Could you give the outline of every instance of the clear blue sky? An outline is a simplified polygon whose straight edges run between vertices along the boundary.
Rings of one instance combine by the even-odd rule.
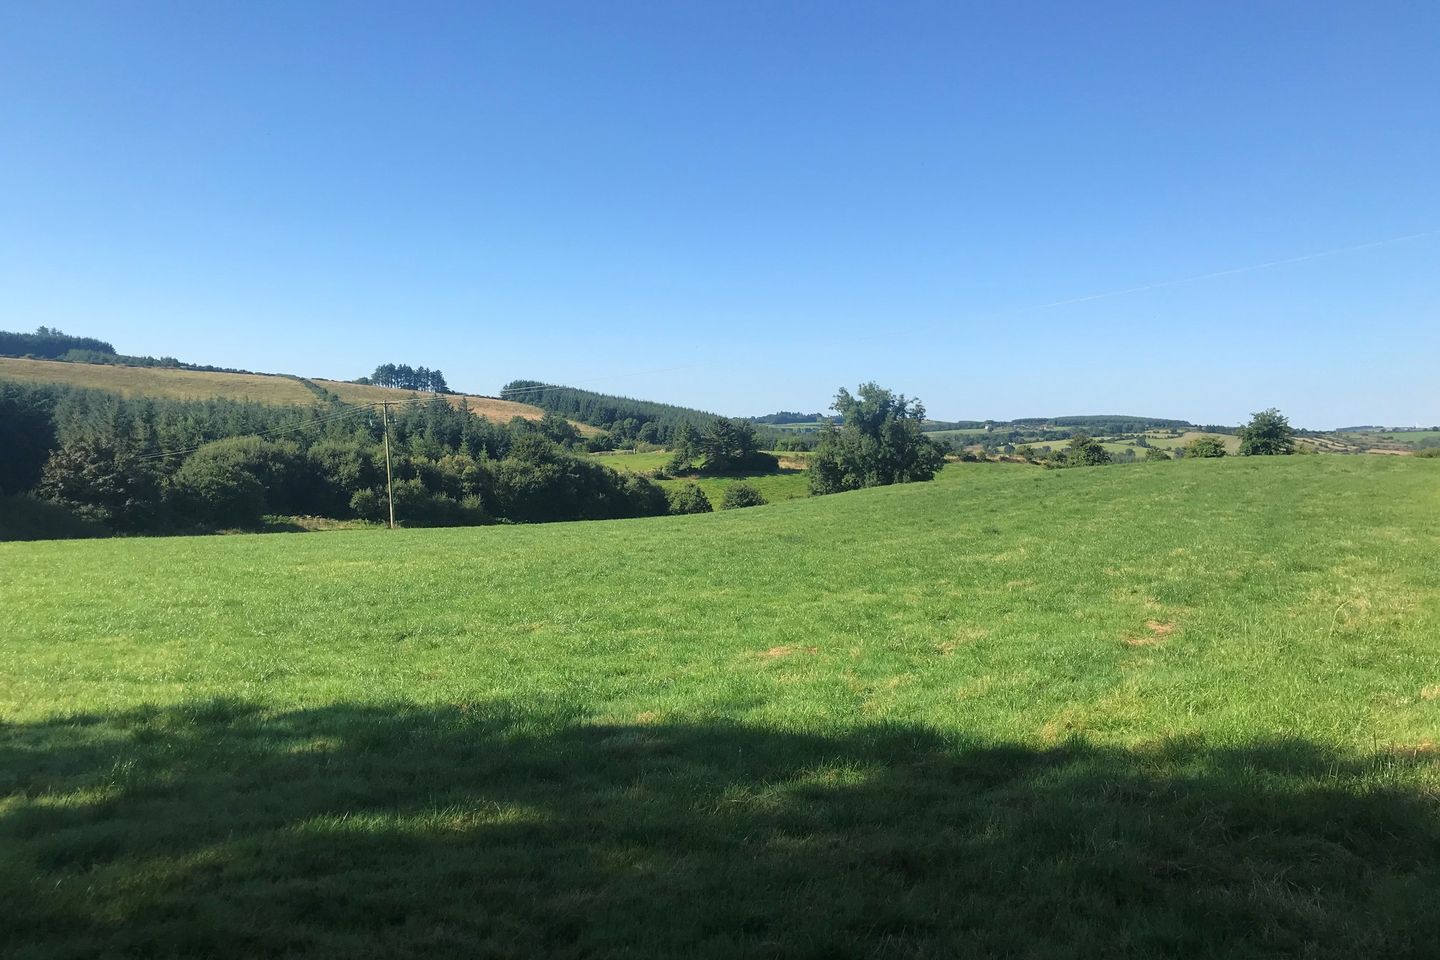
[[[247,3],[6,3],[0,19],[0,329],[48,325],[111,339],[122,352],[347,379],[388,361],[443,367],[453,386],[489,393],[516,376],[570,383],[741,414],[824,407],[837,386],[871,378],[920,398],[943,419],[1127,412],[1226,423],[1275,404],[1304,426],[1440,421],[1440,165],[1440,3],[921,3],[899,2]],[[1052,306],[1046,304],[1421,233],[1427,235],[1251,271]]]

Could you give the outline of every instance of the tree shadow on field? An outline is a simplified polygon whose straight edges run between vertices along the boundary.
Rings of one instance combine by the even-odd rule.
[[[1132,751],[1073,742],[1051,748],[957,741],[921,727],[864,727],[829,737],[725,724],[644,723],[600,726],[501,702],[440,708],[345,706],[277,714],[231,701],[0,727],[0,952],[18,957],[135,955],[152,956],[874,957],[1435,956],[1440,944],[1440,823],[1433,756],[1345,755],[1297,739],[1220,748],[1185,740]]]

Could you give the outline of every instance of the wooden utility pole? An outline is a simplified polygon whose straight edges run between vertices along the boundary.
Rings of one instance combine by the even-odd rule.
[[[388,401],[382,401],[382,421],[384,438],[387,484],[387,495],[389,510],[389,527],[394,530],[396,526],[393,497],[393,489],[388,421]]]

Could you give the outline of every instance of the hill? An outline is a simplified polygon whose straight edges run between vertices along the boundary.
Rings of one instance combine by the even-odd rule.
[[[311,405],[327,391],[348,403],[369,403],[384,400],[402,400],[422,395],[406,390],[319,379],[309,380],[294,376],[203,371],[165,367],[145,367],[0,357],[0,379],[28,383],[54,383],[118,393],[127,396],[147,396],[189,400],[222,399],[250,401],[278,405]],[[546,412],[534,405],[472,395],[450,394],[445,397],[458,408],[464,402],[472,412],[503,423],[514,417],[539,421]],[[600,431],[584,425],[576,425],[590,436]]]
[[[10,947],[21,955],[186,954],[669,956],[1421,956],[1432,952],[1440,858],[1439,678],[1433,640],[1440,631],[1440,463],[1412,458],[1293,457],[1197,461],[1058,472],[995,464],[949,466],[937,481],[696,517],[469,529],[0,544],[6,668],[0,676],[0,871]]]

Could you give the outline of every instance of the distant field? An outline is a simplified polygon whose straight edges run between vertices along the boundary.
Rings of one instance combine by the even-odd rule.
[[[1413,444],[1418,444],[1424,441],[1440,439],[1440,431],[1399,431],[1395,432],[1371,433],[1358,434],[1354,433],[1341,435],[1359,443],[1366,443],[1378,440],[1392,443]]]
[[[968,441],[979,442],[992,435],[984,430],[964,429],[966,430],[948,430],[926,431],[924,435],[939,439],[964,439]]]
[[[617,470],[628,472],[648,472],[666,466],[673,454],[665,450],[643,452],[619,451],[584,454],[588,458]]]
[[[464,402],[472,413],[503,423],[517,417],[530,420],[543,419],[544,412],[540,407],[510,401],[466,395],[446,395],[446,399],[458,408]],[[320,379],[314,379],[314,383],[335,394],[347,403],[363,403],[410,398],[424,395],[417,392],[377,386]],[[582,434],[593,435],[604,432],[588,425],[576,423]]]
[[[731,477],[675,478],[658,481],[668,490],[693,482],[700,486],[717,510],[726,488],[736,483],[744,482],[756,488],[770,503],[809,496],[808,476],[803,468],[793,465],[776,473]],[[618,470],[637,472],[645,472],[664,466],[670,459],[670,453],[662,451],[640,453],[618,452],[589,454],[589,458]],[[778,453],[783,461],[798,464],[804,456],[792,453]]]
[[[715,509],[719,509],[725,489],[732,485],[743,482],[757,489],[768,502],[775,503],[809,496],[808,475],[804,470],[790,469],[775,473],[733,477],[704,477],[692,480],[680,479],[669,479],[658,482],[668,490],[693,481],[703,490]]]
[[[1148,442],[1153,446],[1165,449],[1172,449],[1178,446],[1185,446],[1195,439],[1205,436],[1215,437],[1223,441],[1228,454],[1236,456],[1239,452],[1240,442],[1238,437],[1230,435],[1206,433],[1198,431],[1186,431],[1180,438],[1162,437],[1149,437]]]
[[[822,421],[806,421],[804,422],[782,424],[761,424],[757,426],[771,428],[782,431],[801,432],[812,432],[817,431],[825,425]]]
[[[138,367],[23,359],[0,357],[0,379],[32,383],[57,383],[118,393],[128,396],[149,396],[188,400],[220,398],[275,404],[309,405],[316,401],[316,396],[297,380],[282,376],[204,372],[162,368]]]
[[[219,398],[283,405],[311,405],[318,397],[299,380],[288,376],[202,372],[176,369],[61,362],[0,357],[0,379],[32,383],[56,383],[120,393],[127,396],[147,396],[193,400]],[[515,417],[536,420],[543,418],[544,410],[527,404],[474,396],[446,395],[452,404],[459,407],[464,400],[475,414],[504,423]],[[365,403],[388,399],[396,400],[422,396],[416,392],[313,378],[313,382],[349,403]],[[574,423],[584,436],[594,436],[604,432],[590,425]]]
[[[0,672],[0,870],[5,952],[16,957],[104,956],[1005,957],[1433,957],[1440,881],[1440,566],[1440,462],[1411,458],[1297,457],[1234,459],[1056,471],[993,464],[948,466],[937,481],[697,517],[486,528],[0,544],[5,669]]]

